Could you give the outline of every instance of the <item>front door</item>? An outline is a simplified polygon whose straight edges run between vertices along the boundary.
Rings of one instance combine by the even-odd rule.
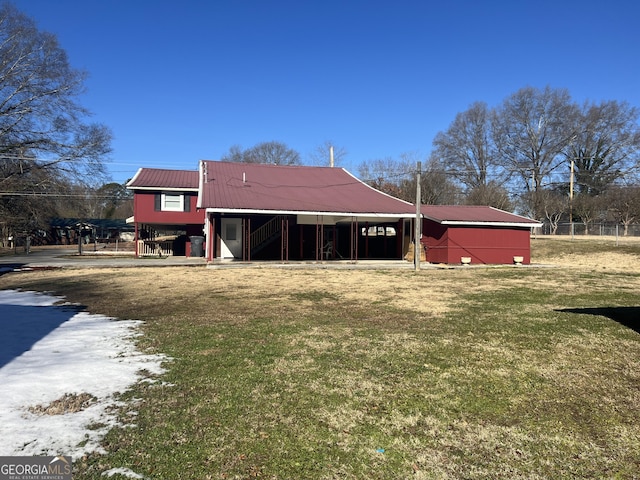
[[[222,234],[221,253],[222,258],[242,258],[242,219],[236,218],[222,218],[221,223]]]

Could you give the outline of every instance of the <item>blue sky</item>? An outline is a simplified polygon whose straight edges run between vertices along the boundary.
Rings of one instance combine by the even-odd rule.
[[[341,164],[355,173],[360,162],[414,153],[424,160],[431,151],[433,138],[476,100],[494,106],[524,86],[566,88],[576,101],[620,100],[640,107],[640,28],[640,3],[635,0],[460,1],[363,1],[71,0],[13,0],[17,8],[35,20],[40,29],[56,34],[73,67],[89,72],[82,104],[94,113],[93,120],[109,126],[114,134],[113,151],[108,167],[114,181],[125,182],[140,167],[196,169],[199,159],[218,159],[234,144],[246,149],[264,141],[279,141],[298,151],[304,159],[327,140],[349,152]]]

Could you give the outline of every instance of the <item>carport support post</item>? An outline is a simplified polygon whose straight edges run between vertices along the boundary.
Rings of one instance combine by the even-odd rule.
[[[416,186],[416,215],[415,222],[414,245],[414,266],[416,271],[420,270],[421,244],[421,188],[420,184],[421,180],[421,161],[417,161]]]

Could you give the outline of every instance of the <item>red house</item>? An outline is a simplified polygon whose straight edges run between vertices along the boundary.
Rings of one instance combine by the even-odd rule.
[[[256,164],[210,161],[201,161],[198,170],[174,170],[141,168],[126,186],[134,192],[134,216],[129,220],[134,224],[138,255],[180,255],[205,257],[210,262],[234,259],[244,260],[313,261],[339,259],[403,259],[413,241],[415,216],[415,205],[374,189],[341,168]],[[422,243],[427,249],[426,260],[430,263],[461,264],[493,264],[530,263],[530,228],[542,225],[530,219],[489,207],[424,205],[422,209]]]
[[[206,256],[207,261],[219,261],[227,259],[254,260],[316,260],[345,259],[352,260],[372,258],[401,259],[411,243],[415,210],[413,205],[374,189],[341,168],[255,164],[211,161],[201,161],[199,171],[151,169],[141,168],[126,186],[134,192],[134,217],[130,220],[135,226],[138,255],[171,255]]]
[[[127,221],[134,223],[137,246],[136,252],[137,256],[154,255],[191,255],[191,237],[202,238],[205,215],[204,211],[197,208],[199,177],[199,171],[141,168],[128,183],[126,187],[134,191],[134,216]]]
[[[427,248],[426,258],[429,263],[463,264],[497,264],[530,263],[530,237],[532,228],[542,226],[542,224],[534,220],[491,207],[483,206],[452,206],[422,205],[421,210],[423,221],[422,244]]]
[[[411,204],[374,189],[341,168],[237,163],[231,162],[201,161],[200,166],[200,184],[198,206],[206,211],[206,237],[214,241],[207,242],[206,257],[210,261],[234,258],[246,260],[267,260],[394,259],[401,260],[412,239],[412,221],[415,217],[415,207]]]

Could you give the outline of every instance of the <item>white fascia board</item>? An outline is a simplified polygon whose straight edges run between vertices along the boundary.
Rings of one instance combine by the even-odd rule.
[[[134,189],[134,187],[130,187],[130,183],[131,184],[135,181],[142,171],[142,168],[139,168],[135,174],[129,182],[127,182],[126,187],[128,189]]]
[[[198,192],[198,188],[187,188],[165,187],[158,186],[154,187],[150,186],[143,187],[126,187],[133,190],[155,191],[172,192]]]
[[[461,221],[446,221],[448,220],[440,221],[431,219],[443,225],[466,226],[483,226],[506,227],[533,228],[542,227],[543,223],[529,223],[507,222],[483,222]]]
[[[414,204],[410,202],[400,199],[380,190],[377,189],[368,184],[360,179],[356,177],[344,168],[342,168],[343,171],[350,176],[355,180],[372,190],[389,198],[391,198],[404,204],[413,206]]]
[[[205,166],[204,161],[201,160],[199,163],[199,182],[197,199],[196,208],[202,208],[202,201],[204,185],[204,176],[205,178],[204,172]]]
[[[376,213],[372,212],[366,213],[340,212],[303,211],[287,210],[272,210],[250,209],[235,209],[213,208],[207,208],[205,212],[210,213],[237,214],[241,215],[246,214],[277,215],[315,216],[340,217],[346,217],[345,220],[356,217],[359,219],[363,218],[382,219],[387,218],[392,219],[415,218],[415,214],[398,214]]]

